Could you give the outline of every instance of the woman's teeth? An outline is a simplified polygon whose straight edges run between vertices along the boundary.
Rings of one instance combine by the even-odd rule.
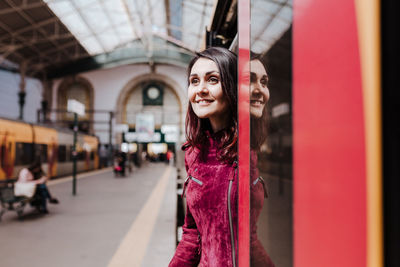
[[[212,102],[212,100],[198,100],[197,103],[207,103]]]

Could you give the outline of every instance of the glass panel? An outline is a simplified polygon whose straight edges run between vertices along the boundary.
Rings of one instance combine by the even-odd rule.
[[[58,161],[59,163],[66,162],[67,158],[67,150],[66,145],[59,145],[58,150]]]
[[[23,143],[17,142],[16,145],[16,150],[15,165],[27,165],[32,163],[34,154],[33,153],[33,144],[31,143]]]
[[[292,86],[291,45],[292,1],[262,0],[251,0],[251,39],[250,72],[249,76],[250,86],[250,123],[251,127],[250,142],[251,149],[250,158],[250,196],[251,200],[250,225],[250,254],[251,266],[293,266],[292,237],[292,116]]]
[[[48,146],[45,144],[36,144],[36,154],[39,155],[39,156],[41,163],[47,163],[48,157],[48,152],[47,154]]]

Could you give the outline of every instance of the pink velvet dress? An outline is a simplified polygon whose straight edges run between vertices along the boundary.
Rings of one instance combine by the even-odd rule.
[[[204,267],[226,267],[237,266],[237,213],[238,187],[237,166],[236,162],[232,164],[223,163],[217,159],[218,138],[210,136],[209,141],[210,145],[204,148],[207,152],[206,156],[201,156],[200,150],[196,148],[190,148],[186,151],[185,158],[186,171],[188,176],[184,186],[184,192],[187,202],[187,209],[182,238],[169,265],[171,267],[199,266]],[[251,223],[252,243],[251,256],[260,259],[257,266],[274,266],[254,234],[255,224]],[[251,215],[257,217],[261,210],[264,193],[261,183],[253,186],[252,191],[261,193],[252,194],[252,203],[255,202],[258,212],[252,210]]]

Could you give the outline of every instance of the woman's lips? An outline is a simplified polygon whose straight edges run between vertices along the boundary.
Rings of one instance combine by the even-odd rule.
[[[264,101],[259,99],[254,99],[250,100],[250,102],[251,106],[256,107],[260,107],[264,105]]]

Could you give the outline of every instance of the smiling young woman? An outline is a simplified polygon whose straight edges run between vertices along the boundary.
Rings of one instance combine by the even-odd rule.
[[[195,147],[199,148],[208,143],[209,133],[219,134],[221,138],[219,145],[218,158],[223,161],[232,162],[236,160],[237,152],[237,56],[232,52],[227,49],[218,47],[211,47],[197,54],[189,64],[187,73],[188,79],[188,96],[189,100],[188,109],[186,117],[186,136],[187,142],[184,147]]]
[[[268,87],[269,77],[267,72],[267,68],[261,60],[261,55],[251,52],[250,61],[249,65],[250,69],[248,72],[250,76],[249,82],[250,86],[250,114],[251,136],[250,141],[251,145],[251,149],[258,151],[267,138],[268,114],[267,107],[267,103],[270,98],[270,92]]]
[[[209,48],[196,55],[189,65],[188,70],[188,93],[189,103],[186,121],[186,133],[187,141],[183,147],[185,151],[185,163],[187,178],[184,185],[183,194],[186,198],[187,206],[182,238],[170,263],[169,267],[196,266],[224,266],[233,267],[237,266],[237,202],[238,196],[237,157],[237,58],[235,54],[225,48]]]

